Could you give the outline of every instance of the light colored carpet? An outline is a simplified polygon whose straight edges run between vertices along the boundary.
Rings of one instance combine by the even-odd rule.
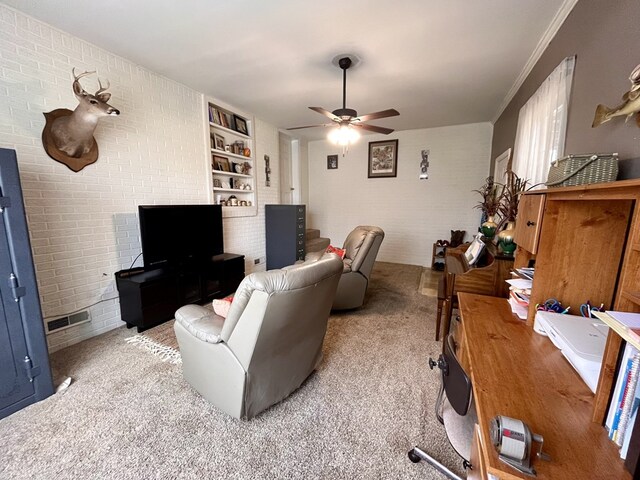
[[[438,355],[441,345],[433,341],[435,299],[418,293],[421,267],[382,263],[375,264],[367,305],[356,311],[331,315],[321,366],[295,394],[248,422],[231,419],[203,400],[183,379],[180,366],[160,361],[157,357],[123,340],[135,333],[121,328],[52,354],[52,364],[58,375],[71,375],[75,380],[67,390],[0,421],[0,479],[166,479],[172,478],[245,479],[437,479],[443,477],[427,464],[411,464],[406,452],[417,444],[458,472],[462,463],[450,447],[433,411],[439,375],[426,367],[427,357]]]

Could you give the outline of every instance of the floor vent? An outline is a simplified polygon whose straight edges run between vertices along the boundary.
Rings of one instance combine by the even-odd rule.
[[[47,333],[50,333],[82,323],[88,322],[90,320],[88,311],[83,311],[67,316],[63,317],[53,320],[47,322]]]

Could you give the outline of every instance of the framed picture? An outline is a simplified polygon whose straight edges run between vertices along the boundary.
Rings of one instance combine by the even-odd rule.
[[[398,139],[394,140],[369,142],[368,177],[368,178],[389,177],[397,177],[397,171]]]
[[[225,151],[225,137],[217,133],[214,133],[215,147],[217,149],[223,151]]]
[[[228,159],[224,157],[214,155],[213,157],[214,163],[214,168],[217,170],[221,171],[230,172],[230,165]]]
[[[222,184],[220,179],[216,178],[213,179],[213,184],[214,188],[222,188]]]
[[[234,115],[235,130],[240,133],[247,135],[249,135],[246,121],[241,117]]]
[[[328,155],[327,158],[327,169],[338,169],[338,155]]]

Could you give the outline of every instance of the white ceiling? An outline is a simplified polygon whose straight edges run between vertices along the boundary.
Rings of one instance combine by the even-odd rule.
[[[339,53],[354,53],[362,59],[361,64],[347,72],[347,106],[362,114],[395,107],[401,116],[372,123],[400,130],[451,125],[493,120],[529,58],[565,1],[561,0],[394,0],[336,0],[314,1],[288,0],[127,0],[5,0],[6,4],[159,73],[244,110],[281,128],[325,122],[324,117],[306,108],[319,105],[331,111],[342,106],[341,71],[330,62]],[[297,131],[318,139],[327,133],[320,128]]]

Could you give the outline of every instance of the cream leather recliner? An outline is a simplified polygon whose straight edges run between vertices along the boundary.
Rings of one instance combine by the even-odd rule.
[[[370,275],[381,244],[384,238],[384,232],[381,228],[374,226],[357,226],[347,237],[343,246],[345,252],[343,273],[340,280],[332,308],[336,310],[351,309],[359,307],[363,305]]]
[[[319,365],[322,355],[322,346],[332,303],[344,264],[336,254],[324,254],[319,260],[306,262],[283,269],[251,274],[242,281],[236,292],[226,320],[206,308],[195,305],[184,306],[176,312],[175,331],[182,357],[184,378],[207,400],[235,418],[249,419],[290,395]]]

